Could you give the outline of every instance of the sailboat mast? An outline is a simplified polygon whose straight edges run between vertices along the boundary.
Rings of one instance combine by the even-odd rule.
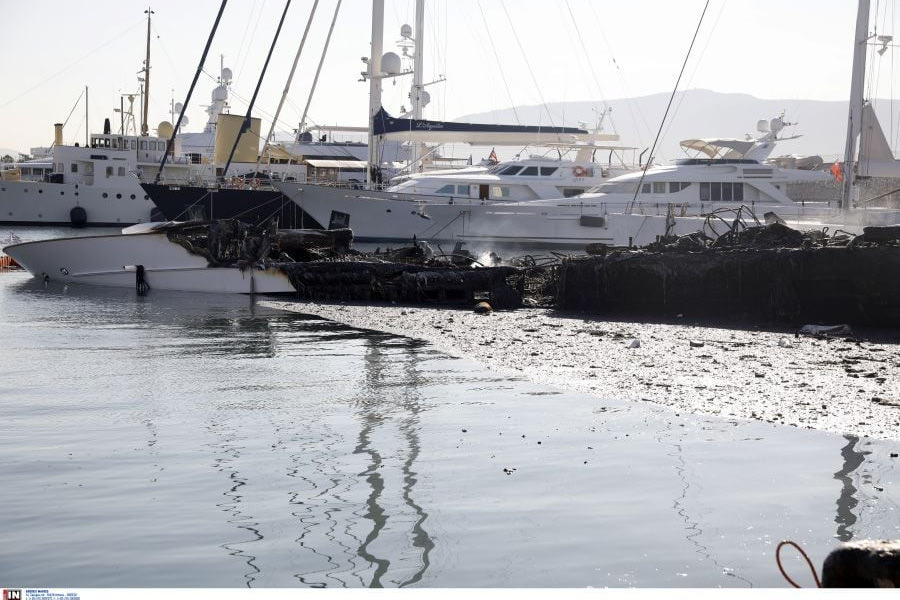
[[[370,99],[368,121],[368,153],[367,188],[371,188],[373,174],[379,163],[378,155],[374,133],[374,120],[375,116],[381,108],[382,91],[381,62],[383,46],[384,0],[373,0],[371,44],[371,53],[368,63],[368,72]]]
[[[412,100],[413,118],[417,120],[422,118],[423,112],[422,92],[424,88],[423,83],[424,36],[424,0],[417,0],[416,5],[415,23],[414,58]]]
[[[861,130],[861,123],[864,94],[867,42],[869,38],[868,31],[870,0],[859,0],[856,26],[851,83],[847,136],[845,148],[843,173],[844,177],[841,199],[841,210],[847,210],[850,205],[854,182],[854,162],[857,143]]]
[[[149,132],[147,121],[149,103],[150,81],[150,50],[151,28],[151,15],[154,13],[149,6],[145,12],[147,16],[146,56],[145,60],[144,75],[143,116],[141,128],[141,135],[146,136]]]

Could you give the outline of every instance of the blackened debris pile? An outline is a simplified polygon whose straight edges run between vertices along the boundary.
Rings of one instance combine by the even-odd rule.
[[[715,243],[695,236],[668,240],[641,251],[614,251],[602,257],[571,258],[563,261],[559,274],[558,308],[570,310],[674,317],[678,315],[789,323],[834,322],[893,327],[900,326],[900,278],[893,276],[900,271],[900,227],[867,227],[862,236],[837,235],[829,236],[822,232],[803,233],[776,223],[744,230]]]
[[[348,254],[352,236],[350,229],[326,230],[278,230],[273,226],[258,226],[230,219],[207,222],[186,222],[167,227],[167,234],[170,240],[181,245],[191,252],[203,256],[208,260],[211,267],[242,267],[255,266],[261,268],[274,263],[302,261],[341,257]]]

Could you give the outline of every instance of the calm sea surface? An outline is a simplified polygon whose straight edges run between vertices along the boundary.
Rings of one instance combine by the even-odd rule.
[[[784,586],[772,554],[781,538],[800,542],[817,565],[840,540],[896,537],[900,524],[897,451],[900,444],[759,424],[680,415],[656,407],[570,393],[494,374],[471,361],[450,358],[417,341],[349,329],[330,322],[256,307],[250,298],[154,292],[141,299],[131,290],[45,285],[23,273],[0,273],[0,533],[0,580],[10,587],[461,586]],[[801,563],[791,554],[786,566],[795,579],[812,584]],[[24,239],[48,236],[18,229]]]

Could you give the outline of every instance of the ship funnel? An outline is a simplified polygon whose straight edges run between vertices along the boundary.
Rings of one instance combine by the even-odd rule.
[[[105,118],[104,120],[103,133],[105,135],[110,135],[111,131],[111,126],[109,118]]]
[[[63,145],[63,123],[55,123],[54,126],[54,145],[59,146]]]

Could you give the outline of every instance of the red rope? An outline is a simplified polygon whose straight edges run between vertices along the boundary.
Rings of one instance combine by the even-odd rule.
[[[786,540],[779,543],[776,549],[776,562],[779,569],[784,578],[795,588],[800,588],[801,586],[795,583],[786,573],[782,565],[780,557],[780,552],[783,546],[787,545],[794,546],[806,561],[812,573],[817,588],[822,587],[816,571],[811,561],[803,549],[797,544],[795,542]]]

